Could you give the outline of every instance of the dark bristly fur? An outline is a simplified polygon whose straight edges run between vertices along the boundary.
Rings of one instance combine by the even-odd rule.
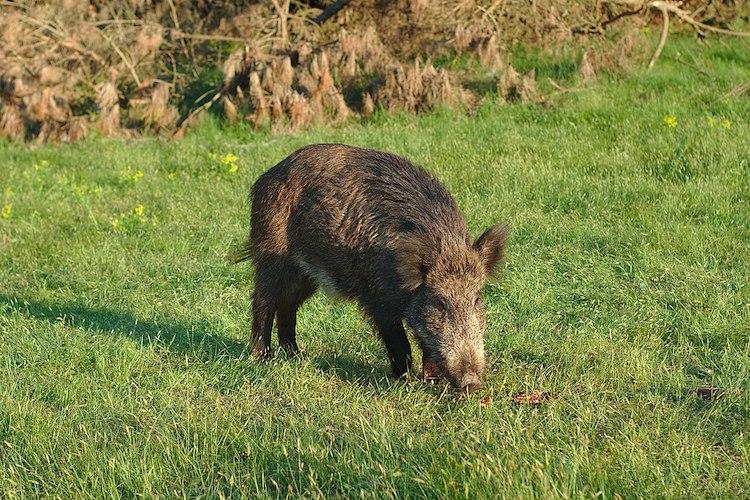
[[[479,295],[484,283],[502,257],[506,238],[505,226],[492,226],[472,244],[465,222],[454,199],[442,185],[426,171],[393,154],[335,144],[321,144],[302,147],[261,176],[252,188],[251,232],[247,244],[236,254],[236,262],[252,259],[256,268],[252,331],[254,355],[262,357],[270,352],[272,323],[275,314],[280,345],[291,354],[297,351],[295,326],[297,309],[318,287],[335,296],[356,299],[372,319],[388,353],[394,376],[407,374],[411,364],[411,350],[404,328],[404,321],[411,327],[423,352],[425,377],[446,377],[456,386],[466,390],[480,387],[484,364],[484,307]]]

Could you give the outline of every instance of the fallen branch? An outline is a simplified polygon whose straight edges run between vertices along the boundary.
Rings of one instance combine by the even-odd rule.
[[[738,97],[747,92],[750,91],[750,81],[747,82],[736,87],[729,92],[724,95],[723,98],[732,97]]]
[[[674,60],[679,63],[691,68],[697,72],[713,80],[715,80],[711,74],[697,66],[696,65],[683,60],[679,57],[678,57],[674,59]]]
[[[287,46],[289,41],[288,36],[287,22],[289,14],[290,0],[285,0],[281,2],[278,0],[271,0],[274,7],[277,13],[278,19],[278,36],[284,46]]]
[[[554,80],[552,78],[548,78],[549,84],[556,90],[556,94],[563,94],[585,90],[584,88],[580,87],[574,87],[568,88],[564,87],[559,84]]]
[[[607,3],[615,5],[628,7],[634,10],[623,13],[608,20],[605,22],[610,23],[627,15],[632,15],[641,12],[646,9],[658,10],[661,14],[663,20],[662,29],[659,42],[649,63],[648,67],[652,68],[659,58],[666,43],[669,33],[669,18],[671,13],[684,22],[690,25],[699,32],[703,30],[731,36],[746,37],[750,37],[750,32],[737,31],[714,27],[701,22],[695,19],[694,15],[680,8],[678,3],[667,0],[653,0],[648,2],[641,0],[603,0]],[[591,32],[592,27],[588,27],[589,31],[586,31],[586,27],[577,28],[579,33]],[[600,31],[604,25],[600,23],[596,28]]]
[[[338,0],[326,8],[316,17],[313,20],[314,23],[319,25],[335,15],[348,4],[351,0]]]
[[[659,42],[653,54],[648,66],[649,69],[653,67],[659,58],[666,43],[669,32],[669,14],[667,10],[664,6],[660,6],[660,10],[662,14],[662,18],[663,22]]]
[[[208,109],[222,98],[225,94],[225,91],[222,87],[213,97],[213,98],[202,105],[196,108],[187,115],[184,119],[180,121],[173,135],[175,137],[182,137],[186,131],[187,127],[191,125],[194,118]]]
[[[595,25],[589,25],[577,26],[570,29],[573,34],[590,34],[603,35],[605,31],[604,28],[609,25],[623,18],[639,14],[643,12],[644,8],[642,6],[631,10],[624,11]]]
[[[97,33],[101,36],[109,43],[112,48],[119,56],[123,62],[130,72],[137,86],[141,87],[141,81],[138,75],[132,62],[127,57],[119,47],[115,44],[113,40],[109,37],[101,30]]]

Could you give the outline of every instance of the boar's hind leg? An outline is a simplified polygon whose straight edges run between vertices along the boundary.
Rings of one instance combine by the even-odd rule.
[[[252,307],[253,311],[252,332],[252,353],[257,358],[264,358],[270,353],[271,343],[271,333],[275,306],[274,299],[268,295],[258,290],[257,284],[256,289],[253,295]]]
[[[279,340],[280,346],[289,354],[296,354],[299,350],[296,341],[296,313],[298,309],[307,298],[314,293],[316,286],[309,278],[296,269],[288,269],[284,282],[276,314]]]
[[[264,260],[256,263],[255,289],[253,293],[252,306],[252,351],[254,356],[258,358],[265,358],[270,354],[271,346],[271,334],[274,315],[279,302],[280,291],[283,284],[280,279],[279,271],[282,267],[278,261],[270,261]]]
[[[381,337],[385,345],[391,364],[392,372],[394,377],[399,378],[407,374],[411,366],[412,357],[410,345],[402,322],[400,318],[391,318],[375,317],[376,326]]]

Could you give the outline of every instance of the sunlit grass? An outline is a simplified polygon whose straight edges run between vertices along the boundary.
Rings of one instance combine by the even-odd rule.
[[[209,122],[183,141],[92,141],[66,147],[0,147],[0,497],[224,496],[589,497],[736,497],[750,489],[750,163],[750,99],[723,96],[750,77],[742,44],[695,49],[711,79],[672,62],[671,53],[687,46],[673,41],[654,70],[564,96],[549,107],[510,106],[488,99],[473,118],[443,110],[420,118],[379,113],[369,122],[291,136],[256,133],[241,125],[228,128]],[[316,295],[299,313],[301,357],[256,364],[247,354],[252,270],[227,264],[226,255],[248,230],[248,189],[260,174],[296,148],[310,142],[341,142],[398,152],[433,171],[455,195],[474,235],[499,219],[510,223],[513,233],[502,279],[487,286],[487,391],[462,399],[443,387],[390,381],[382,348],[354,306]],[[539,405],[513,404],[515,394],[548,393]],[[709,402],[695,394],[698,387],[720,387],[725,395]]]

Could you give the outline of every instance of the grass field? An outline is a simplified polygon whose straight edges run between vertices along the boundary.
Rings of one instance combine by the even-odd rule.
[[[750,492],[750,98],[724,95],[750,78],[747,45],[716,42],[709,49],[671,41],[657,69],[568,94],[551,106],[503,106],[490,98],[473,118],[445,111],[422,117],[378,115],[369,121],[292,136],[267,134],[208,122],[185,140],[92,141],[64,147],[0,146],[0,497],[270,496],[457,497],[737,497]],[[384,351],[354,305],[315,295],[298,316],[302,356],[257,364],[247,354],[252,269],[228,264],[224,256],[247,232],[247,191],[257,176],[296,148],[310,142],[340,142],[389,150],[406,156],[435,173],[455,195],[474,235],[498,219],[510,222],[513,232],[503,276],[486,288],[488,370],[485,391],[460,399],[447,387],[389,380]],[[538,405],[513,404],[515,393],[545,391],[552,396]],[[698,387],[724,388],[725,396],[706,401],[695,394]],[[675,60],[692,49],[701,73]]]

